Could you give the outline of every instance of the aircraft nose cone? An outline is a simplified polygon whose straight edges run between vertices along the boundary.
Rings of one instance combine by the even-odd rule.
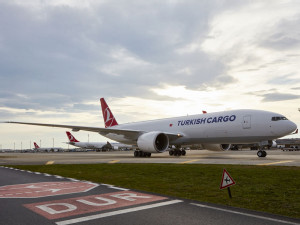
[[[290,125],[289,125],[291,132],[294,132],[297,128],[297,126],[294,122],[290,121]]]

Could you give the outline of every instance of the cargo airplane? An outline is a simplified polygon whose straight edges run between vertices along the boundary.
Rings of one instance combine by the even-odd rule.
[[[81,142],[76,139],[69,131],[66,131],[67,136],[69,140],[70,141],[66,143],[77,147],[88,149],[107,150],[113,149],[112,145],[108,142]]]
[[[63,148],[59,147],[39,147],[37,143],[35,142],[34,141],[34,146],[35,146],[33,150],[41,152],[52,152],[59,151],[63,151]]]
[[[132,146],[119,143],[103,142],[82,142],[78,140],[68,131],[66,131],[67,136],[69,140],[70,141],[66,143],[77,147],[89,149],[110,150],[130,149]]]
[[[134,152],[134,157],[151,156],[151,153],[161,153],[167,151],[170,145],[176,146],[176,150],[170,150],[169,155],[185,155],[185,151],[180,148],[183,145],[201,144],[204,149],[215,151],[224,151],[229,150],[232,144],[267,143],[272,140],[289,134],[296,130],[296,124],[289,120],[284,116],[280,114],[268,111],[244,109],[184,116],[178,117],[121,124],[119,125],[105,101],[103,97],[100,99],[104,120],[105,128],[67,125],[20,122],[5,122],[10,123],[42,126],[68,128],[77,131],[81,130],[95,132],[110,139],[126,144],[137,146],[139,150]],[[261,146],[257,154],[260,157],[265,157],[266,153]]]

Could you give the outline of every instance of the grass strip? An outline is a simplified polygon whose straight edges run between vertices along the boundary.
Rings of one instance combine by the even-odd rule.
[[[126,188],[146,191],[176,197],[226,205],[236,207],[266,212],[300,219],[300,167],[266,166],[219,165],[185,164],[183,165],[171,164],[77,164],[75,165],[33,165],[11,166],[16,168],[52,174],[84,180],[115,185]],[[224,168],[229,172],[237,184],[231,187],[231,191],[233,198],[229,200],[227,190],[219,190],[221,180],[222,172]]]

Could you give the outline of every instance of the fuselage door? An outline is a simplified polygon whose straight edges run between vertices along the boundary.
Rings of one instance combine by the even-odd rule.
[[[243,117],[243,128],[246,129],[250,129],[251,127],[251,115],[247,115]]]

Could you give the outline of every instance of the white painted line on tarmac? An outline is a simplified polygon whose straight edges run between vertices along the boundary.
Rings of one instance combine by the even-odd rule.
[[[226,209],[215,207],[205,205],[201,204],[191,203],[193,205],[198,206],[204,208],[208,208],[210,209],[217,210],[234,214],[237,214],[250,217],[266,220],[276,222],[287,224],[296,225],[300,225],[300,223],[298,223],[287,221],[276,219],[268,217],[255,215],[254,214],[244,213],[236,211]]]
[[[125,191],[129,191],[130,189],[123,188],[119,187],[115,187],[114,185],[106,184],[100,184],[107,187],[108,188],[119,190]]]
[[[66,225],[71,224],[88,221],[98,219],[112,216],[129,213],[153,208],[165,206],[178,203],[183,202],[182,200],[173,200],[171,201],[163,202],[137,207],[132,208],[128,209],[119,210],[111,212],[98,214],[89,216],[81,217],[79,218],[62,221],[56,222],[57,225]]]

